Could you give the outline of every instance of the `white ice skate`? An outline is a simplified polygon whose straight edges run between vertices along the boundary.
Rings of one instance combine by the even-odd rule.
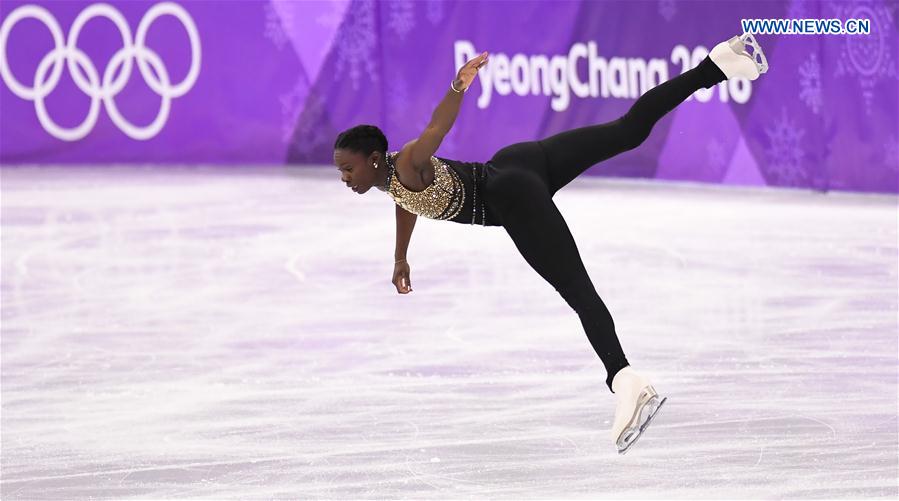
[[[729,79],[735,76],[744,77],[750,80],[756,80],[759,75],[767,72],[768,68],[767,60],[760,46],[751,33],[745,33],[740,36],[735,36],[725,42],[721,42],[714,47],[709,55],[712,60],[725,75]],[[752,55],[746,50],[747,46],[753,49]]]
[[[611,432],[611,438],[615,441],[619,454],[623,454],[632,447],[647,428],[668,397],[661,398],[646,377],[633,370],[630,366],[626,366],[617,373],[612,383],[613,389],[619,397],[614,423]]]

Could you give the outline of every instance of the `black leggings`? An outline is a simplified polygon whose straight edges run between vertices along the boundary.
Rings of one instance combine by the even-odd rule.
[[[638,98],[626,114],[610,122],[565,131],[541,140],[513,144],[498,151],[491,160],[497,170],[484,185],[484,196],[492,213],[504,227],[522,255],[532,268],[554,287],[578,315],[589,340],[604,364],[607,372],[607,385],[613,393],[611,382],[618,371],[629,364],[618,339],[611,314],[597,293],[580,257],[576,244],[563,217],[552,200],[554,194],[588,168],[619,153],[635,148],[645,140],[656,122],[698,89],[711,87],[727,78],[708,57],[696,67],[651,89]]]

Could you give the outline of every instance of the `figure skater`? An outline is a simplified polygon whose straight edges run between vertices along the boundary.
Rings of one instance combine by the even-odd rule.
[[[411,293],[410,268],[405,256],[417,216],[463,223],[503,227],[527,263],[557,290],[579,317],[588,338],[607,371],[606,385],[619,396],[611,436],[621,455],[636,442],[667,398],[661,398],[647,377],[631,367],[621,347],[610,312],[594,288],[565,220],[552,199],[556,192],[594,164],[641,145],[657,121],[700,88],[709,88],[734,76],[754,80],[769,67],[762,50],[750,33],[717,44],[699,65],[643,93],[623,116],[610,122],[568,130],[540,140],[516,143],[502,148],[486,163],[459,161],[433,156],[457,117],[462,98],[481,67],[487,63],[488,53],[484,52],[463,65],[421,136],[388,153],[388,142],[379,128],[362,124],[340,133],[334,145],[334,161],[346,186],[359,194],[365,193],[374,186],[388,194],[396,204],[396,230],[395,263],[392,280],[399,294]]]

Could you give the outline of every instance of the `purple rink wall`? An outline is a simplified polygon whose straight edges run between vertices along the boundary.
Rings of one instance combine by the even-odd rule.
[[[620,117],[646,90],[696,65],[716,43],[741,33],[741,18],[869,18],[870,35],[756,35],[770,62],[770,71],[753,82],[735,79],[696,93],[661,120],[643,145],[592,167],[588,175],[827,190],[898,193],[899,3],[887,1],[678,2],[667,0],[632,2],[368,1],[362,0],[302,1],[61,2],[4,0],[1,4],[0,164],[24,164],[331,164],[333,142],[339,131],[364,122],[380,126],[394,149],[421,133],[461,64],[483,50],[492,55],[467,93],[454,127],[438,150],[442,157],[485,162],[502,146]]]

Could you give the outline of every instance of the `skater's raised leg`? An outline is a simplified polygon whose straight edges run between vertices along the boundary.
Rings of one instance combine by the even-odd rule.
[[[568,130],[538,141],[546,151],[552,193],[556,192],[592,166],[617,154],[636,148],[647,138],[656,122],[697,90],[710,87],[726,79],[724,75],[708,57],[697,66],[649,90],[638,98],[626,114],[610,122]]]
[[[767,71],[768,65],[760,46],[751,35],[745,34],[716,45],[710,54],[695,67],[649,90],[639,97],[626,114],[613,121],[574,129],[562,132],[538,141],[546,153],[551,193],[555,193],[593,165],[625,151],[636,148],[647,138],[656,122],[699,89],[711,87],[732,77],[744,77],[753,80],[760,74]],[[753,55],[747,52],[746,47],[753,48]]]

